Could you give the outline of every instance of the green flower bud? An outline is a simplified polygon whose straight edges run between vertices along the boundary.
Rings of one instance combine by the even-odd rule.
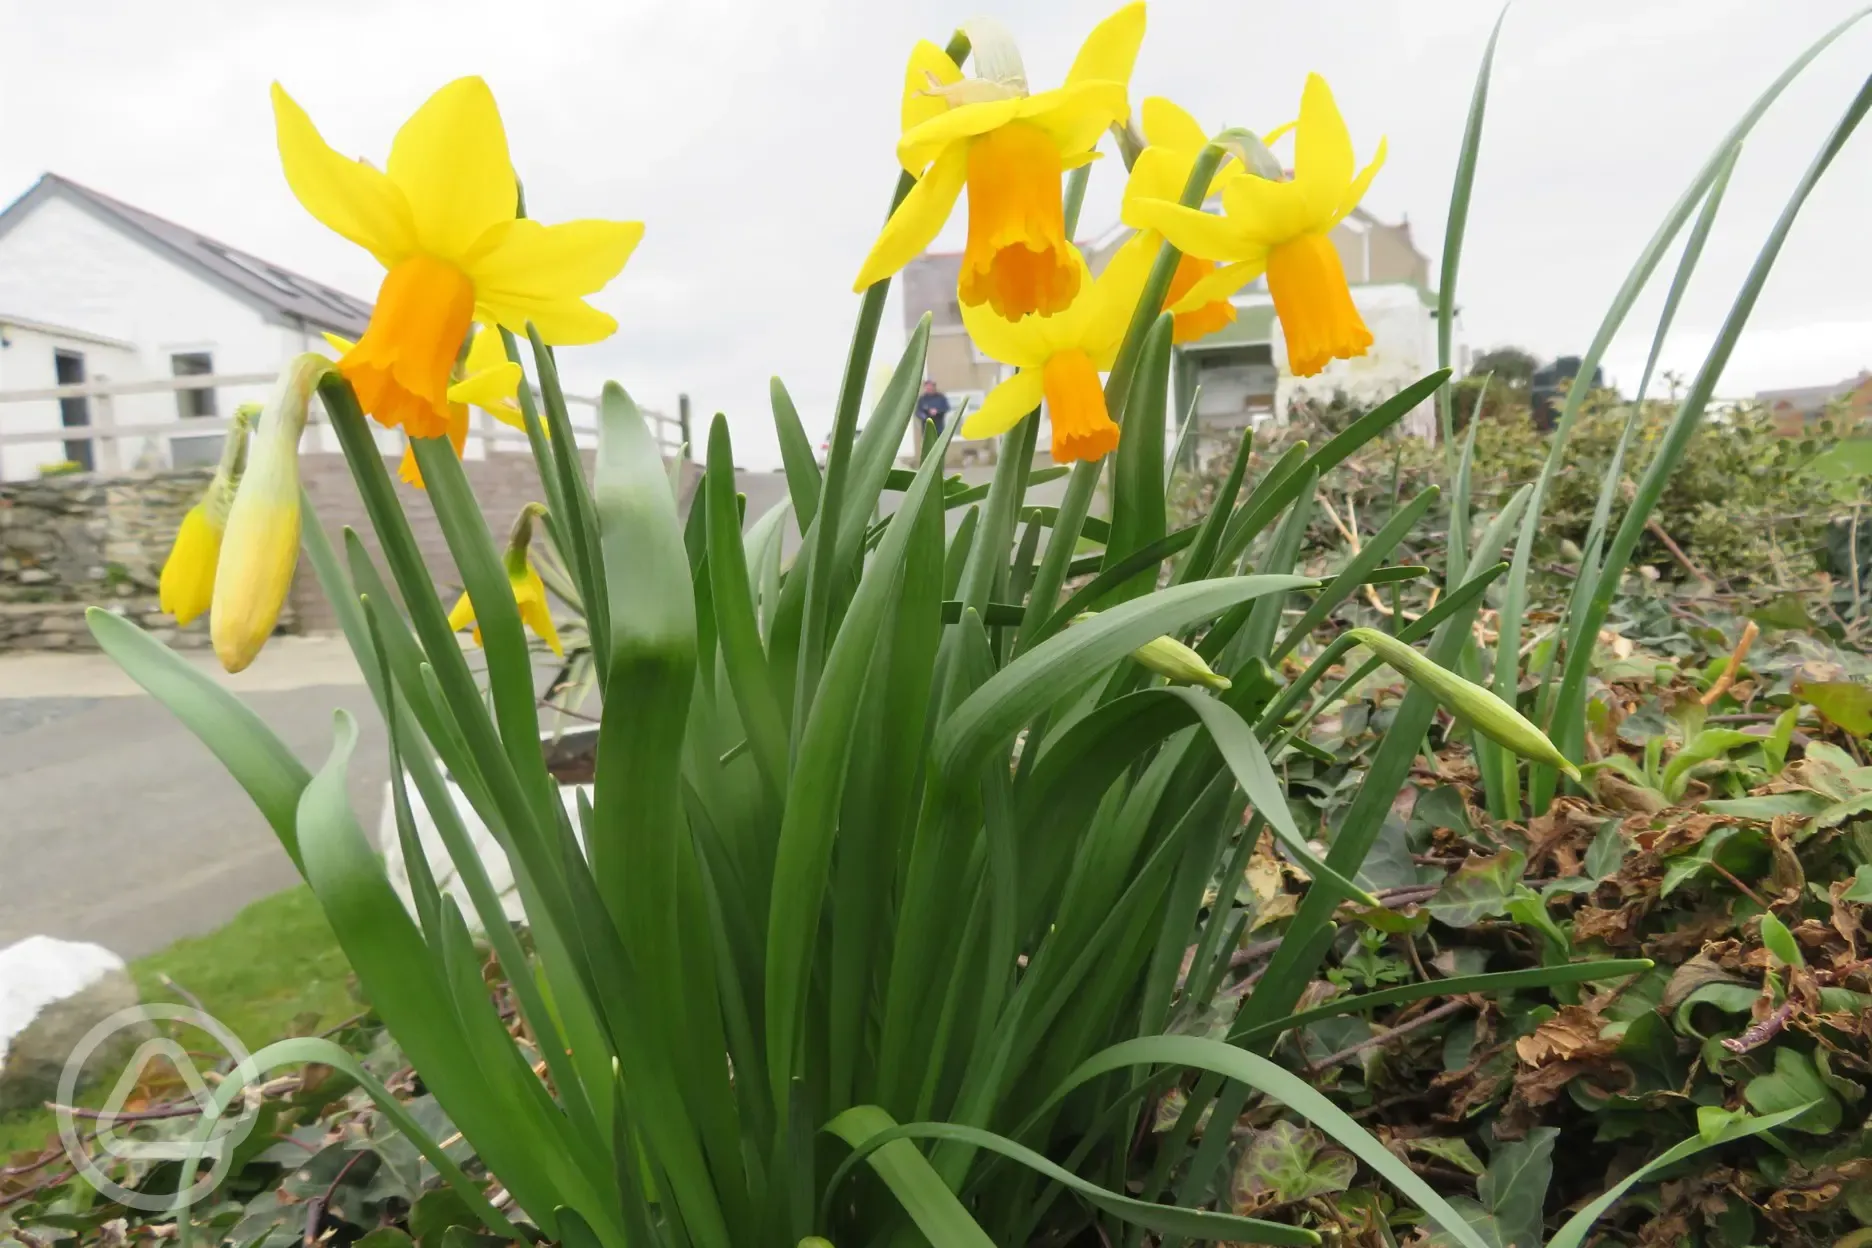
[[[1524,758],[1556,768],[1576,781],[1581,776],[1576,766],[1561,753],[1537,726],[1492,692],[1470,682],[1430,661],[1407,644],[1376,630],[1362,627],[1349,630],[1351,636],[1412,682],[1428,690],[1447,710],[1487,737]]]

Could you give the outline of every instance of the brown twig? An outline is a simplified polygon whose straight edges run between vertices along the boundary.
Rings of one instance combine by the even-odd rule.
[[[1741,892],[1765,911],[1772,908],[1768,902],[1730,871],[1712,858],[1708,864],[1713,870],[1726,879]]]
[[[1715,581],[1700,569],[1662,527],[1655,517],[1649,517],[1645,524],[1646,530],[1658,539],[1678,562],[1696,579],[1710,585],[1714,585]]]
[[[1329,1067],[1371,1049],[1381,1047],[1468,1007],[1468,1001],[1459,998],[1438,1006],[1399,1026],[1382,1032],[1310,1065],[1313,1069]]]
[[[1741,666],[1760,631],[1753,619],[1746,621],[1739,641],[1730,656],[1722,672],[1700,699],[1701,705],[1707,708],[1729,690],[1734,683]]]
[[[1794,1013],[1795,1003],[1790,999],[1770,1014],[1744,1031],[1738,1036],[1721,1040],[1723,1047],[1733,1053],[1744,1054],[1768,1042],[1784,1027]]]

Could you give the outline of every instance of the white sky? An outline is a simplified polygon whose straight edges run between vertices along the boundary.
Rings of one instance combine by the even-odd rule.
[[[848,287],[889,201],[901,66],[915,37],[942,41],[979,0],[679,0],[530,0],[326,0],[318,5],[146,0],[0,0],[0,200],[49,169],[360,296],[371,297],[382,274],[366,254],[321,228],[293,200],[277,167],[266,84],[279,77],[339,150],[382,162],[395,128],[434,87],[459,74],[483,73],[500,101],[532,214],[548,221],[594,215],[647,221],[647,237],[621,278],[595,300],[622,322],[613,341],[561,354],[573,390],[616,377],[644,404],[673,412],[678,391],[693,395],[698,417],[728,411],[744,464],[774,462],[766,378],[785,378],[814,437],[826,428],[858,299]],[[1858,0],[1521,0],[1504,29],[1459,289],[1464,331],[1474,347],[1517,342],[1547,356],[1583,350],[1631,261],[1717,139],[1794,54],[1853,9]],[[1391,154],[1365,205],[1386,220],[1407,216],[1436,273],[1454,162],[1477,62],[1498,6],[1490,0],[1154,0],[1132,94],[1175,97],[1207,125],[1266,129],[1290,116],[1309,68],[1332,82],[1363,159],[1386,132]],[[1718,393],[1830,382],[1872,365],[1872,247],[1867,246],[1872,134],[1859,133],[1808,204]],[[1825,53],[1754,133],[1665,354],[1666,366],[1692,374],[1784,198],[1872,65],[1872,18]],[[1020,40],[1035,89],[1056,83],[1085,32],[1115,0],[1004,0],[996,11]],[[1635,385],[1670,262],[1606,361],[1613,380]],[[1092,234],[1113,220],[1123,167],[1113,157],[1096,168],[1081,229]],[[892,300],[879,355],[901,349],[901,313]],[[943,243],[960,243],[960,212]]]

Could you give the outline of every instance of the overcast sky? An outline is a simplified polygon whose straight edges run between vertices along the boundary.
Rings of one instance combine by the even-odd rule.
[[[766,378],[783,376],[815,437],[825,430],[858,301],[848,287],[888,204],[902,63],[916,37],[942,41],[978,0],[530,0],[322,0],[321,4],[0,0],[0,200],[48,169],[361,296],[372,297],[382,273],[365,253],[324,230],[295,204],[277,166],[266,84],[281,79],[339,150],[382,162],[396,126],[442,81],[482,73],[498,96],[531,212],[545,221],[597,215],[647,221],[647,237],[621,278],[595,300],[622,323],[613,341],[561,355],[573,389],[617,378],[644,404],[673,412],[678,392],[692,394],[698,413],[729,412],[742,463],[774,461]],[[1583,350],[1634,256],[1721,134],[1789,60],[1859,0],[1520,0],[1504,27],[1459,289],[1463,331],[1473,347],[1518,343],[1546,356]],[[1154,0],[1132,94],[1175,97],[1206,125],[1266,129],[1292,115],[1307,70],[1328,76],[1363,157],[1387,134],[1391,158],[1364,202],[1380,218],[1406,218],[1437,271],[1453,167],[1476,67],[1498,5],[1486,0]],[[1872,365],[1872,133],[1859,133],[1807,206],[1718,393],[1830,382]],[[1786,195],[1872,65],[1872,19],[1840,40],[1784,97],[1752,137],[1665,356],[1667,365],[1692,374]],[[1057,83],[1084,33],[1113,0],[1004,0],[995,10],[1019,39],[1035,89]],[[1640,306],[1606,362],[1612,380],[1636,383],[1662,293]],[[1123,169],[1114,157],[1095,169],[1082,228],[1092,234],[1113,220]],[[901,314],[893,297],[880,352],[901,348]],[[961,211],[942,242],[960,245]]]

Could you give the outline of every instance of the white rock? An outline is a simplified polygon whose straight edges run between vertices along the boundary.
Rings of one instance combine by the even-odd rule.
[[[50,1004],[77,995],[113,971],[125,971],[125,962],[117,955],[97,944],[65,941],[45,936],[32,936],[0,950],[0,1066],[4,1064],[10,1044]]]
[[[41,1103],[55,1094],[62,1069],[81,1041],[97,1024],[138,1003],[138,991],[121,957],[97,945],[34,936],[0,950],[0,1112]],[[115,1069],[148,1028],[135,1026],[122,1028],[93,1050],[80,1074],[79,1087]]]
[[[405,788],[425,860],[440,892],[456,901],[470,930],[477,935],[485,931],[468,890],[414,784],[405,777]],[[449,794],[510,922],[525,922],[525,914],[511,865],[497,840],[473,809],[466,796],[452,781],[448,783]],[[415,906],[408,868],[398,830],[394,796],[387,783],[379,836],[389,882],[413,917]],[[560,793],[575,830],[579,827],[577,796],[582,791],[589,801],[594,790],[591,785],[561,786]]]

